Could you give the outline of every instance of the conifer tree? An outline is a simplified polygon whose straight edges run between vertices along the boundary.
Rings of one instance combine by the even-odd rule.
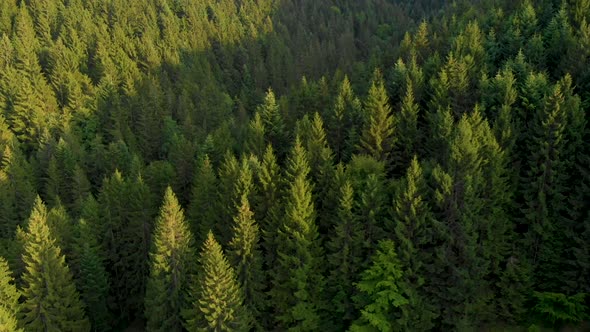
[[[566,226],[563,216],[565,205],[565,173],[564,166],[565,130],[567,123],[567,117],[563,93],[559,85],[555,85],[552,94],[547,97],[544,106],[538,110],[534,125],[531,129],[531,140],[529,144],[532,154],[529,160],[526,176],[522,180],[522,190],[524,194],[525,204],[522,209],[528,229],[525,242],[528,249],[529,258],[532,262],[535,273],[536,282],[541,289],[546,291],[560,289],[562,280],[560,267],[565,244],[563,240],[563,233],[559,229]]]
[[[245,144],[245,151],[251,153],[260,158],[263,156],[265,148],[265,133],[266,129],[264,124],[260,113],[255,113],[253,119],[249,122]]]
[[[168,187],[164,195],[164,200],[156,223],[152,249],[150,257],[150,274],[147,283],[145,302],[145,316],[147,320],[147,331],[182,331],[182,311],[188,308],[189,303],[187,296],[196,266],[194,261],[196,254],[193,245],[193,238],[188,225],[184,218],[184,214],[172,189]]]
[[[23,330],[18,327],[18,315],[20,311],[20,305],[19,300],[21,296],[15,285],[15,281],[9,268],[8,263],[4,257],[0,257],[0,330],[5,331],[23,332]]]
[[[393,241],[389,240],[384,240],[379,243],[377,251],[373,257],[371,267],[363,272],[360,280],[355,286],[363,293],[358,296],[358,301],[363,304],[360,317],[351,327],[351,331],[405,331],[404,327],[399,322],[401,316],[406,309],[408,301],[404,294],[404,290],[400,284],[404,274],[396,254]]]
[[[306,152],[297,136],[288,161],[287,174],[290,181],[289,189],[287,193],[284,218],[278,230],[277,239],[277,260],[272,272],[272,286],[270,294],[275,311],[277,325],[282,329],[311,330],[320,328],[322,304],[320,300],[316,295],[322,291],[323,283],[321,272],[321,262],[322,254],[319,242],[319,236],[316,224],[311,187],[307,178],[309,167]]]
[[[396,170],[401,171],[409,167],[412,157],[416,154],[421,142],[420,132],[418,126],[419,108],[414,98],[414,89],[411,80],[408,80],[406,89],[406,93],[402,101],[401,110],[397,127],[397,137],[399,149],[396,150],[395,155]]]
[[[78,235],[74,249],[77,259],[78,270],[76,280],[81,297],[86,306],[86,313],[90,320],[93,331],[108,331],[111,325],[111,315],[109,311],[108,304],[109,285],[108,276],[104,264],[104,259],[101,255],[101,249],[94,233],[95,231],[89,223],[84,219],[80,219],[78,226]]]
[[[281,208],[280,204],[281,200],[280,192],[282,188],[281,181],[280,167],[278,166],[272,145],[268,144],[264,154],[259,172],[257,172],[257,177],[260,189],[259,194],[257,197],[254,212],[260,221],[261,235],[265,258],[265,266],[269,269],[275,265],[276,256],[277,235],[281,219]]]
[[[267,142],[277,149],[279,149],[285,145],[286,141],[286,132],[284,120],[279,107],[277,103],[275,95],[272,89],[269,89],[266,94],[263,104],[258,107],[256,112],[260,114],[265,130],[265,137]],[[277,155],[282,156],[284,151],[279,150]]]
[[[246,194],[242,194],[241,204],[237,206],[237,214],[234,218],[233,233],[233,237],[229,244],[229,250],[228,255],[229,259],[236,271],[238,281],[241,285],[244,292],[245,301],[244,303],[253,319],[253,323],[257,330],[264,330],[261,322],[265,320],[262,315],[266,307],[266,299],[263,291],[265,284],[265,274],[262,268],[263,258],[259,248],[260,242],[259,228],[253,216]]]
[[[389,163],[390,159],[395,143],[394,136],[394,120],[392,111],[382,77],[378,70],[376,70],[364,108],[365,120],[360,142],[360,148],[362,152],[369,155],[382,162]]]
[[[330,134],[328,138],[331,145],[334,149],[336,161],[348,160],[352,155],[353,151],[349,147],[356,147],[358,138],[357,130],[355,124],[359,123],[361,119],[361,103],[354,93],[351,86],[350,80],[345,76],[339,88],[334,107],[328,122],[328,130]],[[351,130],[356,132],[351,135]]]
[[[393,208],[391,220],[386,230],[393,233],[398,244],[397,249],[400,265],[405,270],[402,280],[408,295],[408,309],[402,316],[407,328],[414,328],[422,330],[431,330],[435,311],[423,286],[431,280],[433,276],[429,272],[435,263],[434,256],[433,237],[434,229],[442,227],[434,218],[426,200],[428,191],[423,171],[416,157],[411,162],[405,177],[400,183],[393,200]]]
[[[327,142],[323,121],[319,113],[315,113],[310,123],[309,132],[304,138],[306,149],[309,155],[310,177],[314,185],[314,205],[318,213],[318,228],[321,234],[325,234],[329,228],[329,215],[334,213],[335,208],[327,204],[331,202],[328,197],[330,187],[334,173],[334,168],[333,153]]]
[[[329,269],[329,274],[326,281],[326,294],[330,300],[328,307],[332,315],[336,330],[345,329],[356,317],[356,309],[352,299],[356,292],[354,287],[361,264],[363,239],[362,234],[362,226],[354,212],[354,190],[348,179],[340,189],[339,204],[337,212],[337,219],[331,236],[326,244]]]
[[[65,258],[56,244],[47,224],[47,210],[41,199],[37,198],[29,220],[22,259],[26,267],[25,273],[22,277],[23,285],[22,293],[24,300],[21,311],[21,321],[26,330],[37,331],[57,330],[62,331],[90,331],[90,326],[88,320],[85,316],[84,309],[69,269],[65,262]]]
[[[209,157],[205,155],[198,168],[194,180],[191,199],[187,214],[190,221],[191,228],[197,243],[203,242],[208,231],[214,228],[218,219],[216,199],[218,180]]]
[[[204,330],[213,331],[247,331],[250,322],[247,310],[244,305],[244,297],[243,292],[239,284],[234,270],[230,265],[225,256],[220,245],[215,239],[212,232],[209,232],[202,248],[199,260],[200,266],[198,281],[192,288],[191,294],[193,299],[192,308],[186,312],[186,329],[191,332]]]

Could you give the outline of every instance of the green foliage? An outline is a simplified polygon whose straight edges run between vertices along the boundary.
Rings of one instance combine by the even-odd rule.
[[[365,123],[360,142],[361,151],[380,161],[390,163],[390,155],[396,142],[394,138],[394,120],[392,111],[382,77],[379,71],[376,71],[374,76],[364,108],[365,118]]]
[[[345,330],[349,328],[369,330],[518,330],[520,325],[535,323],[537,328],[585,328],[575,294],[590,292],[590,171],[590,138],[586,120],[590,103],[590,1],[404,1],[222,0],[88,1],[4,0],[0,2],[0,251],[14,275],[0,280],[23,291],[18,309],[0,305],[0,330],[114,330],[139,329],[158,330]],[[191,238],[201,245],[211,230],[228,253],[227,262],[219,245],[207,240],[207,264],[196,257]],[[38,192],[49,208],[35,207],[37,242],[25,226]],[[376,292],[354,288],[358,282],[380,288]],[[157,216],[162,196],[168,197]],[[32,307],[32,301],[49,303]]]
[[[89,318],[94,331],[109,331],[111,324],[111,314],[108,308],[108,302],[109,286],[108,275],[105,268],[102,252],[93,230],[86,220],[81,219],[78,225],[76,242],[74,251],[78,260],[77,283],[81,298],[86,306],[86,313]]]
[[[287,171],[290,182],[285,205],[285,213],[277,233],[276,249],[278,257],[271,273],[272,287],[270,291],[270,297],[274,304],[276,325],[283,329],[304,330],[311,330],[319,328],[321,321],[320,312],[322,308],[321,299],[314,294],[320,294],[323,287],[323,278],[321,272],[322,251],[320,245],[310,184],[308,178],[309,168],[306,151],[301,145],[297,136],[288,161]]]
[[[188,210],[188,216],[192,230],[195,235],[196,241],[205,239],[207,232],[215,226],[219,217],[216,212],[217,202],[215,195],[218,181],[208,156],[205,156],[198,168],[194,180],[191,201]]]
[[[327,251],[328,269],[329,273],[326,282],[326,293],[330,301],[328,305],[330,313],[334,318],[335,327],[343,328],[349,325],[356,317],[356,309],[353,300],[353,295],[357,293],[353,284],[357,281],[359,269],[361,265],[363,240],[362,235],[362,226],[354,212],[354,189],[348,180],[340,189],[339,205],[337,212],[336,224],[334,225],[333,234],[330,239],[326,244]]]
[[[145,301],[145,316],[147,320],[147,331],[182,331],[183,322],[181,314],[190,305],[187,296],[195,271],[196,266],[194,261],[195,253],[192,234],[184,218],[184,214],[172,189],[167,187],[159,216],[156,221],[150,260],[150,274],[147,283]]]
[[[192,295],[193,300],[192,307],[186,314],[186,330],[191,331],[212,330],[210,331],[248,331],[249,319],[248,313],[244,303],[244,295],[236,276],[235,272],[226,259],[221,247],[210,231],[201,249],[200,260],[200,270],[197,284],[193,286]]]
[[[15,285],[15,281],[9,268],[7,261],[2,257],[0,257],[0,330],[7,331],[14,331],[23,332],[23,330],[18,328],[19,324],[17,318],[20,311],[20,305],[19,300],[21,296]]]
[[[25,271],[22,277],[23,283],[22,295],[24,299],[21,310],[21,323],[26,330],[37,331],[55,330],[66,331],[90,331],[90,324],[84,313],[84,308],[69,269],[65,262],[65,258],[61,253],[47,224],[47,212],[44,203],[37,197],[33,210],[29,219],[22,258],[25,265]]]
[[[588,309],[585,304],[585,299],[588,294],[580,293],[570,296],[561,293],[539,292],[535,292],[533,293],[535,304],[532,310],[535,316],[539,321],[548,326],[557,328],[565,325],[566,324],[578,324],[588,318]]]
[[[234,218],[233,231],[233,237],[229,244],[229,251],[228,255],[235,269],[238,281],[241,285],[244,292],[244,304],[252,318],[253,323],[257,330],[263,330],[261,323],[264,319],[262,314],[266,308],[266,298],[263,292],[265,285],[265,273],[262,268],[263,258],[260,248],[260,242],[259,228],[253,216],[246,194],[242,194],[241,204],[237,205],[237,213]]]
[[[361,293],[358,301],[362,303],[365,302],[362,307],[361,312],[361,317],[351,326],[351,331],[400,331],[404,330],[399,324],[398,319],[408,302],[404,295],[404,291],[400,284],[403,274],[395,251],[395,247],[393,241],[387,240],[379,243],[377,252],[373,258],[373,262],[370,268],[364,271],[361,276],[361,280],[356,285]]]

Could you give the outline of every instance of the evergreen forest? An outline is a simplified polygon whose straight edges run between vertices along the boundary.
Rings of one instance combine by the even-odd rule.
[[[0,0],[0,332],[181,331],[383,331],[590,331],[590,124],[590,0]]]

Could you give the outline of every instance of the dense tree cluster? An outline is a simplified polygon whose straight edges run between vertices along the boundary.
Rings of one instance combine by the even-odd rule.
[[[0,5],[0,331],[119,331],[131,326],[150,331],[404,331],[587,327],[590,313],[590,129],[586,123],[590,107],[590,0],[453,1],[351,0],[320,1],[310,0],[147,0],[1,0]]]

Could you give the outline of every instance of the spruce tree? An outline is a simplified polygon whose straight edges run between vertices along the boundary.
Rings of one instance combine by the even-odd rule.
[[[187,309],[189,304],[187,296],[196,266],[194,261],[196,254],[193,245],[193,238],[188,225],[184,218],[184,214],[172,189],[167,187],[158,219],[157,217],[150,258],[150,273],[147,283],[145,302],[145,312],[147,331],[181,331],[183,322],[181,314],[183,310]]]
[[[76,253],[78,269],[76,282],[82,299],[86,306],[86,313],[90,320],[93,331],[109,331],[111,324],[111,315],[109,311],[108,305],[109,283],[100,246],[95,234],[95,230],[86,220],[81,219],[78,224],[78,235],[76,240],[74,252]]]
[[[360,151],[371,156],[378,160],[389,164],[392,151],[396,143],[394,135],[394,120],[392,111],[382,77],[378,70],[376,71],[370,87],[368,96],[364,108],[365,120],[360,142]]]
[[[245,151],[251,153],[260,158],[263,156],[265,148],[265,133],[266,129],[264,124],[260,113],[255,113],[253,119],[249,122],[246,139],[244,144],[245,146]]]
[[[234,270],[226,259],[221,247],[214,237],[212,232],[209,232],[202,248],[199,260],[200,264],[199,277],[196,285],[193,285],[191,292],[193,300],[192,308],[186,312],[186,323],[185,328],[190,332],[203,331],[247,331],[249,327],[249,317],[244,302],[244,294],[239,284]]]
[[[278,150],[277,154],[282,157],[284,152],[282,148],[286,143],[286,131],[283,116],[277,103],[275,95],[272,89],[269,89],[266,94],[263,104],[258,107],[256,112],[260,114],[265,130],[265,140]]]
[[[236,271],[238,281],[241,285],[244,292],[245,299],[244,303],[253,319],[253,323],[257,330],[263,330],[262,322],[266,320],[262,315],[266,307],[266,298],[263,292],[265,285],[265,273],[262,268],[263,258],[260,248],[260,236],[259,228],[251,210],[249,202],[246,195],[242,195],[241,204],[237,206],[237,213],[234,218],[233,233],[233,237],[229,244],[229,250],[228,255],[229,259]]]
[[[321,263],[322,255],[317,227],[315,223],[315,214],[311,186],[307,178],[309,167],[306,152],[297,136],[288,161],[287,172],[290,183],[286,198],[284,218],[278,230],[276,246],[278,257],[272,272],[272,287],[270,291],[271,302],[275,310],[277,326],[282,329],[307,330],[320,329],[322,304],[320,298],[316,295],[321,293],[323,286],[323,279],[321,273]]]
[[[434,308],[423,286],[432,280],[432,276],[429,272],[435,263],[434,256],[433,237],[434,229],[442,226],[435,220],[426,200],[428,192],[426,181],[422,168],[416,157],[411,162],[404,179],[400,182],[393,200],[393,206],[391,220],[387,227],[388,232],[393,233],[398,244],[397,249],[400,265],[404,270],[403,283],[408,293],[408,310],[404,312],[403,318],[406,328],[415,328],[421,330],[428,330],[433,327],[432,321],[435,317]]]
[[[363,240],[362,233],[362,226],[355,214],[354,190],[348,179],[340,189],[339,202],[336,222],[326,245],[327,251],[327,261],[329,274],[326,281],[326,294],[330,301],[328,307],[335,325],[335,330],[345,329],[356,317],[356,309],[352,299],[356,292],[354,285],[357,280],[359,269],[361,265]]]
[[[187,213],[191,228],[195,238],[196,244],[204,241],[209,230],[214,228],[218,219],[216,197],[218,180],[209,157],[205,155],[198,168],[194,180],[191,198]]]
[[[389,240],[384,240],[379,243],[377,251],[373,257],[372,262],[370,267],[362,273],[361,280],[355,285],[361,293],[356,299],[362,306],[360,317],[351,327],[350,331],[406,331],[404,327],[399,321],[407,306],[408,300],[405,296],[401,282],[404,274],[397,257],[393,241]]]
[[[15,281],[9,268],[8,263],[4,257],[0,257],[0,331],[7,331],[23,332],[22,328],[18,328],[18,315],[20,311],[20,305],[19,300],[21,296],[15,285]]]
[[[25,265],[25,272],[22,278],[24,285],[22,291],[24,300],[21,310],[21,321],[26,330],[37,331],[57,330],[62,331],[90,331],[90,325],[84,313],[84,308],[69,269],[65,262],[65,258],[61,253],[61,249],[56,245],[55,240],[47,224],[47,211],[43,201],[38,197],[35,202],[28,224],[22,259]]]
[[[564,105],[564,96],[560,86],[556,84],[551,95],[547,96],[544,106],[538,110],[531,132],[531,139],[528,143],[531,148],[532,155],[530,155],[526,175],[522,180],[521,189],[524,195],[525,203],[522,210],[527,231],[524,244],[528,250],[529,258],[532,262],[535,273],[535,280],[540,290],[547,291],[561,290],[563,286],[561,275],[564,251],[566,247],[563,230],[566,225],[564,218],[564,211],[566,207],[565,192],[565,148],[565,130],[567,123],[566,105]]]
[[[262,245],[264,252],[266,269],[268,270],[273,267],[276,259],[276,248],[277,234],[281,219],[281,192],[282,187],[281,182],[282,180],[280,172],[272,146],[269,144],[266,149],[264,154],[259,172],[257,174],[258,185],[260,189],[255,201],[254,212],[260,222]]]
[[[400,172],[409,167],[412,157],[416,154],[421,142],[420,132],[418,127],[419,111],[419,107],[414,98],[414,89],[411,80],[408,80],[406,89],[406,93],[402,101],[401,110],[398,116],[399,118],[396,136],[399,143],[399,149],[396,150],[395,155],[395,163],[396,169]]]

